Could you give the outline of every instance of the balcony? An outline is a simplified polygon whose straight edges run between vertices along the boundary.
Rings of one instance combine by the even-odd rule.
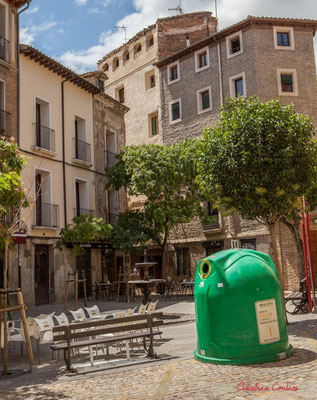
[[[84,163],[82,164],[87,164],[91,165],[91,157],[90,144],[78,139],[74,138],[73,140],[74,144],[74,157],[73,161],[78,162],[78,161]]]
[[[32,124],[35,128],[35,147],[41,149],[47,150],[49,152],[55,152],[55,131],[45,126],[40,125],[36,123]]]
[[[205,231],[220,229],[219,218],[218,212],[216,215],[212,215],[205,218],[207,219],[203,222],[202,223],[202,229]]]
[[[95,210],[84,209],[80,208],[74,208],[74,215],[77,216],[85,215],[89,215],[94,217],[95,215]]]
[[[47,203],[38,202],[36,203],[35,216],[35,226],[38,227],[55,228],[59,228],[59,207],[60,206]]]
[[[107,169],[113,166],[117,163],[116,154],[110,151],[106,150],[105,151],[105,169]]]
[[[0,135],[6,136],[9,137],[11,136],[11,113],[7,112],[3,110],[0,110]]]
[[[9,48],[10,42],[1,36],[0,37],[0,59],[1,59],[8,63],[9,61]]]

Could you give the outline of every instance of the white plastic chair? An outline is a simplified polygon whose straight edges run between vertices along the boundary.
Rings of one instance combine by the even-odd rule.
[[[144,305],[142,304],[140,305],[138,311],[138,315],[144,315],[146,312],[147,307],[149,303],[148,303]]]
[[[20,329],[15,327],[15,325],[16,321],[7,321],[7,325],[8,329],[7,328],[8,336],[8,343],[11,342],[15,343],[20,341],[21,345],[21,354],[23,354],[23,348],[24,336],[20,331]],[[1,328],[1,340],[0,347],[4,347],[4,321],[2,321]]]
[[[159,300],[155,301],[157,302],[150,302],[148,305],[147,309],[147,313],[150,314],[155,312],[157,304]]]
[[[105,318],[111,314],[104,312],[106,313],[101,312],[98,306],[97,305],[93,305],[95,306],[88,308],[89,307],[85,307],[85,309],[90,318]]]
[[[54,324],[52,315],[50,315],[45,318],[34,318],[37,324],[39,336],[38,342],[39,344],[39,362],[40,364],[41,346],[42,344],[51,343],[53,343],[53,330]]]
[[[84,321],[86,318],[84,311],[81,307],[80,309],[79,309],[75,311],[73,311],[69,310],[69,311],[72,315],[74,320],[77,321]]]
[[[65,313],[61,313],[60,315],[54,315],[54,317],[56,320],[59,326],[67,326],[69,323],[68,319]]]

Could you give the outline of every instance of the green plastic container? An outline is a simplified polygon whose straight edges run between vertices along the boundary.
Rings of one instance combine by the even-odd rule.
[[[289,357],[293,354],[293,349],[288,340],[281,287],[273,261],[267,254],[245,249],[233,249],[219,252],[202,260],[198,264],[195,281],[195,300],[197,335],[197,348],[194,354],[196,359],[203,362],[219,364],[250,364],[277,361]]]

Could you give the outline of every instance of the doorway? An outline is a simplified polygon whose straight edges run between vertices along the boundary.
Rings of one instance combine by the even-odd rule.
[[[312,260],[312,265],[314,277],[315,286],[317,282],[317,231],[310,231],[311,242]]]
[[[90,297],[92,294],[92,286],[91,265],[91,249],[85,248],[86,253],[80,256],[76,256],[76,270],[78,271],[78,275],[79,279],[82,279],[82,271],[85,271],[86,285],[86,289],[87,297]],[[78,287],[78,295],[80,298],[84,298],[83,284],[79,284]]]
[[[49,295],[50,291],[49,278],[49,245],[35,245],[35,255],[34,276],[35,298],[35,304],[37,305],[47,303],[49,303]]]

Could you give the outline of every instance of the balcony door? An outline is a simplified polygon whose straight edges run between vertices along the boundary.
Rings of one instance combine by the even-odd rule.
[[[35,297],[35,303],[38,304],[49,303],[49,288],[50,290],[49,281],[49,245],[35,245],[35,256],[34,275]]]
[[[43,216],[42,197],[42,175],[39,173],[38,172],[35,176],[35,180],[36,198],[36,226],[42,226]]]
[[[42,147],[41,133],[41,105],[38,103],[36,103],[36,144],[38,147]]]

